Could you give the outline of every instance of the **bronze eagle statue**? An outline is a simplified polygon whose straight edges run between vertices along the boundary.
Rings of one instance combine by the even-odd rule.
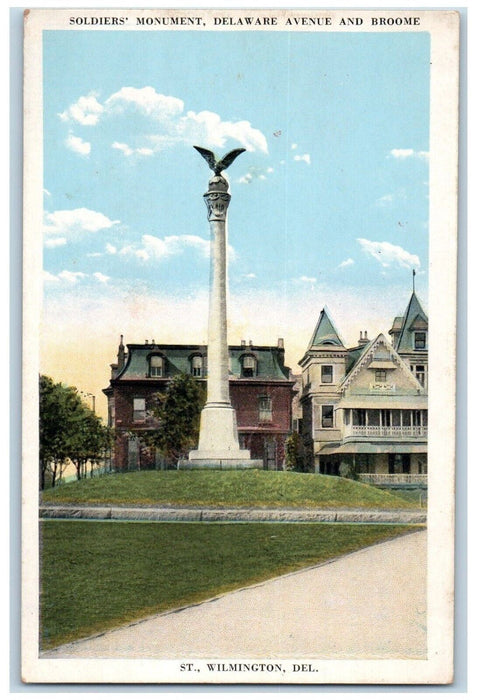
[[[194,146],[194,147],[202,156],[207,162],[209,166],[217,176],[224,170],[228,168],[239,155],[247,149],[241,148],[235,149],[226,154],[221,160],[217,160],[217,158],[213,152],[202,147]]]

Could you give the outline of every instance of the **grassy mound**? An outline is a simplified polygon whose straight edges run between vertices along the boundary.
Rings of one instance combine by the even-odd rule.
[[[70,503],[148,505],[242,506],[276,506],[375,509],[396,509],[413,507],[408,500],[368,485],[338,477],[288,472],[271,472],[258,470],[234,471],[144,471],[111,474],[70,483],[43,492],[43,503]]]

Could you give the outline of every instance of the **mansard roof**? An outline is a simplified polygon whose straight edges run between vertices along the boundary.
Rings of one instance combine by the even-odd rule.
[[[321,310],[319,318],[310,342],[308,349],[318,346],[329,345],[345,349],[345,345],[341,337],[335,327],[330,317],[329,310],[325,307]]]
[[[207,359],[207,345],[156,344],[128,344],[127,360],[125,365],[115,377],[115,381],[134,380],[146,379],[152,382],[158,379],[149,377],[149,358],[154,355],[162,356],[166,362],[164,378],[168,378],[180,373],[190,373],[192,356],[199,355]],[[253,378],[256,379],[289,380],[289,368],[284,365],[284,348],[279,346],[254,346],[250,344],[243,344],[229,347],[230,371],[230,378],[240,377],[242,373],[242,360],[244,355],[252,355],[256,361],[256,373]]]
[[[413,292],[403,317],[401,328],[398,340],[396,344],[396,351],[401,353],[404,352],[412,352],[414,349],[413,336],[413,332],[417,330],[428,330],[428,318],[422,307],[422,306],[415,293]]]

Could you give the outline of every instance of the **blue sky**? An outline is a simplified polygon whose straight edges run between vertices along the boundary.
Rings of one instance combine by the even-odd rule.
[[[428,238],[429,38],[427,33],[322,33],[318,32],[86,31],[44,31],[44,359],[52,374],[66,372],[70,361],[58,366],[59,348],[66,336],[77,345],[100,335],[113,362],[118,333],[124,332],[128,343],[153,337],[159,342],[201,342],[206,337],[209,233],[203,196],[211,173],[192,145],[208,147],[219,155],[240,146],[247,149],[227,171],[232,197],[229,213],[230,343],[245,337],[263,345],[284,336],[288,363],[295,366],[308,342],[322,306],[327,304],[347,342],[354,343],[358,329],[367,328],[371,336],[389,329],[393,316],[403,312],[412,288],[412,268],[416,269],[416,290],[427,305]]]

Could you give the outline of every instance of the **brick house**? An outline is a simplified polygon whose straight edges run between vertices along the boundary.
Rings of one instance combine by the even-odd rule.
[[[207,377],[207,345],[163,345],[147,341],[143,344],[128,344],[126,348],[121,335],[116,364],[112,364],[110,384],[103,391],[108,400],[108,425],[117,431],[113,467],[120,470],[162,467],[160,455],[146,448],[140,437],[146,431],[154,430],[158,426],[149,411],[154,395],[165,390],[170,379],[180,373],[189,373],[205,386]],[[280,338],[276,346],[254,346],[251,342],[229,347],[229,377],[230,399],[236,413],[240,447],[250,450],[252,459],[262,459],[266,469],[283,469],[286,439],[292,426],[292,402],[295,395],[295,380],[284,363],[284,342]]]
[[[302,368],[301,404],[303,413],[302,432],[308,462],[319,473],[337,475],[347,468],[359,473],[361,479],[374,483],[387,482],[425,482],[427,471],[427,419],[428,319],[414,291],[404,314],[395,318],[390,332],[391,342],[381,333],[372,341],[363,332],[356,347],[346,347],[326,308],[322,310],[306,353],[299,363]]]

